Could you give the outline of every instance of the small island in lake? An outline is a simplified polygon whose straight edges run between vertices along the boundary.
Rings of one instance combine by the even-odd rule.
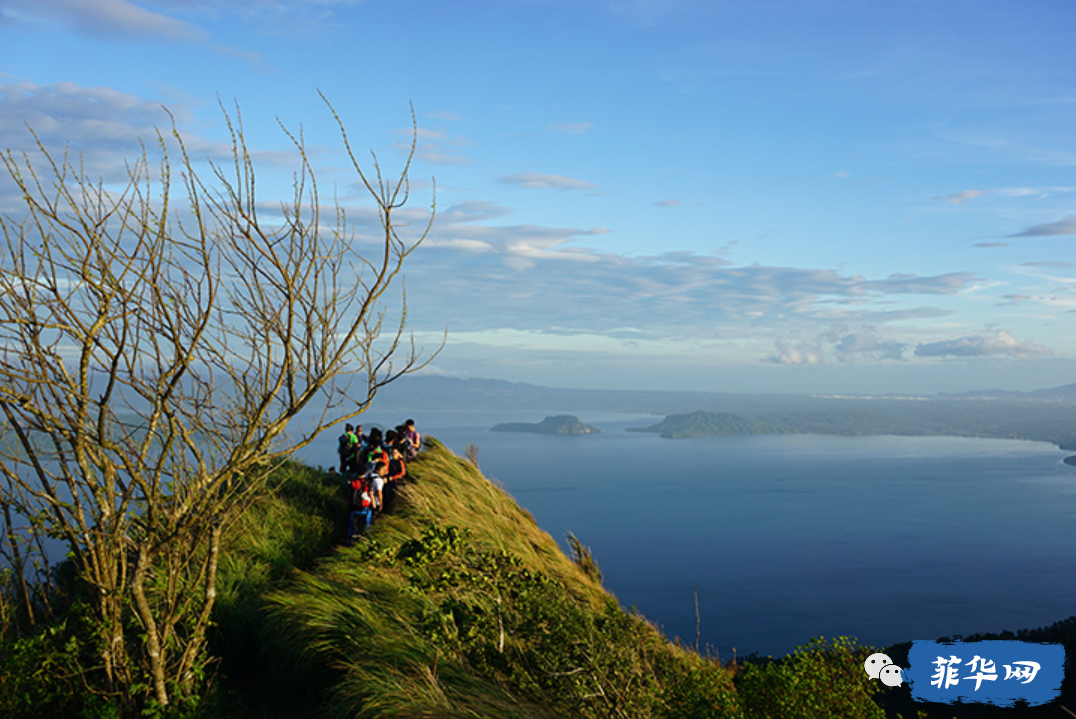
[[[548,416],[539,423],[501,423],[492,427],[490,431],[499,432],[523,432],[554,435],[580,435],[601,433],[598,428],[585,424],[577,417],[570,415]]]
[[[782,433],[783,429],[755,418],[729,413],[717,413],[697,411],[689,414],[670,415],[658,424],[643,428],[631,428],[627,431],[659,433],[661,437],[674,439],[716,435],[740,435]]]

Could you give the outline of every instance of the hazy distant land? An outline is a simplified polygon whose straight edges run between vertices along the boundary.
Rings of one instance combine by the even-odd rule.
[[[911,408],[878,402],[871,404],[860,403],[852,409],[835,406],[807,411],[734,413],[697,411],[690,413],[668,415],[660,422],[650,426],[628,429],[637,432],[652,432],[670,440],[715,435],[740,435],[804,433],[855,436],[873,435],[956,436],[1026,439],[1049,441],[1064,449],[1076,449],[1076,429],[1072,424],[1076,416],[1076,405],[1071,404],[1063,409],[1031,403],[1016,405],[1009,403],[954,403],[942,399]]]
[[[584,423],[577,417],[571,415],[546,416],[540,423],[501,423],[492,427],[490,431],[497,432],[521,432],[551,435],[580,435],[601,433],[599,429]]]
[[[770,434],[801,433],[855,435],[959,436],[1022,439],[1050,442],[1064,449],[1076,451],[1076,384],[1027,392],[988,390],[958,394],[853,396],[647,391],[571,390],[494,380],[413,376],[382,389],[376,400],[378,409],[507,410],[557,410],[563,412],[600,411],[658,415],[666,418],[660,423],[638,429],[676,438],[717,434]]]

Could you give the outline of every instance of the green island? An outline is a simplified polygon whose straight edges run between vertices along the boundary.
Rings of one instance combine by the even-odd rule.
[[[719,435],[778,434],[787,431],[780,423],[743,415],[723,412],[707,412],[701,410],[687,414],[669,415],[660,423],[645,428],[631,428],[627,431],[657,433],[662,437],[672,439]]]
[[[1076,406],[1071,403],[1048,403],[989,401],[941,401],[902,403],[893,402],[851,402],[826,406],[816,404],[798,411],[726,412],[697,411],[679,414],[670,414],[656,424],[627,431],[658,433],[662,438],[679,439],[718,435],[782,434],[793,433],[830,434],[852,436],[880,435],[935,436],[956,436],[1031,440],[1049,442],[1065,450],[1076,450]],[[1076,463],[1076,456],[1064,460],[1070,465]]]
[[[500,423],[492,427],[490,431],[497,432],[513,432],[532,433],[552,435],[583,435],[600,433],[599,428],[583,423],[578,417],[571,415],[559,415],[555,416],[548,416],[539,423]]]
[[[858,411],[738,413],[697,411],[689,413],[668,415],[659,423],[646,427],[632,428],[627,431],[655,433],[666,439],[685,439],[705,436],[804,433],[849,435],[854,436],[890,434],[916,436],[960,436],[1034,440],[1050,442],[1065,450],[1076,450],[1076,431],[1072,422],[1072,404],[1051,407],[1038,404],[1008,402],[978,403],[935,402],[930,405],[916,406],[915,411],[903,414],[892,411],[892,405],[879,412],[877,406]],[[1076,454],[1063,459],[1066,464],[1076,467]],[[1044,408],[1055,412],[1042,412]]]

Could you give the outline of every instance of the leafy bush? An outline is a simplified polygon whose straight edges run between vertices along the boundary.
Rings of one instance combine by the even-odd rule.
[[[71,668],[79,666],[77,640],[68,633],[64,622],[46,627],[31,635],[19,638],[0,638],[0,717],[11,718],[34,716],[73,716],[76,708],[74,698],[80,695],[77,678]]]
[[[664,716],[674,719],[689,717],[693,719],[714,719],[737,718],[742,716],[739,706],[740,702],[729,670],[720,666],[716,660],[695,657],[683,661],[687,666],[671,673],[660,695],[664,705]]]
[[[818,717],[841,717],[845,719],[884,719],[885,714],[872,699],[880,691],[881,683],[868,681],[862,663],[874,650],[859,647],[854,640],[842,637],[828,641],[818,638],[799,648],[782,660],[759,664],[744,664],[736,682],[740,703],[746,719],[781,717],[785,719],[814,719]]]

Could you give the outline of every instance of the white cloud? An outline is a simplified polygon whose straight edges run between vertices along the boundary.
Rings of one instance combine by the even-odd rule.
[[[171,118],[159,103],[104,87],[83,87],[67,82],[44,86],[25,83],[0,84],[0,147],[28,151],[33,162],[38,163],[42,158],[35,159],[37,141],[59,161],[66,150],[75,162],[82,161],[92,175],[109,182],[127,180],[126,163],[139,158],[144,150],[151,155],[156,152],[156,128],[170,128]],[[171,110],[178,124],[189,118],[185,107],[175,107]],[[0,194],[9,196],[13,189],[4,177],[0,177]],[[192,136],[189,145],[203,148],[209,145]]]
[[[966,190],[961,192],[945,195],[944,199],[951,204],[960,204],[969,200],[977,198],[985,194],[984,191],[978,190]]]
[[[73,161],[83,163],[91,175],[110,181],[127,181],[126,164],[135,160],[145,151],[151,160],[159,154],[158,131],[170,144],[173,119],[195,164],[204,158],[230,159],[232,150],[230,142],[218,142],[185,130],[192,124],[192,114],[187,106],[178,103],[165,106],[159,101],[121,92],[107,87],[85,87],[68,82],[40,85],[24,82],[0,83],[0,147],[28,151],[32,160],[38,142],[58,159],[67,151]],[[263,151],[251,147],[252,158],[261,165],[296,167],[298,156],[295,151]]]
[[[472,143],[468,138],[461,136],[452,136],[442,130],[426,128],[419,128],[416,132],[412,127],[396,131],[397,135],[407,136],[407,141],[396,143],[394,148],[407,153],[410,149],[410,142],[413,136],[416,141],[415,157],[419,159],[437,165],[455,165],[468,164],[472,161],[462,154],[462,148],[469,147]]]
[[[1032,296],[1020,294],[1007,294],[1002,297],[1007,300],[1005,303],[999,303],[999,306],[1014,305],[1030,300]]]
[[[151,37],[175,41],[204,42],[208,37],[204,31],[184,21],[145,9],[125,0],[7,0],[5,10],[14,9],[21,17],[32,21],[56,23],[82,34],[110,39],[143,39]]]
[[[0,84],[0,142],[6,147],[26,146],[33,143],[26,128],[33,130],[45,143],[60,147],[70,143],[82,151],[102,146],[105,150],[135,146],[139,137],[150,141],[155,126],[169,124],[169,116],[160,104],[105,87],[82,87],[66,81],[51,85],[43,86],[26,83]],[[182,108],[175,110],[178,120],[184,119]]]
[[[794,344],[778,341],[776,345],[776,352],[765,358],[765,362],[787,365],[817,365],[823,362],[820,350],[816,347],[802,342]]]
[[[572,245],[586,236],[588,230],[527,225],[488,226],[466,222],[436,225],[429,246],[408,270],[408,289],[414,307],[435,307],[437,312],[416,310],[413,317],[437,327],[448,324],[455,333],[507,327],[522,331],[547,331],[553,322],[571,330],[606,336],[628,325],[636,330],[639,341],[748,340],[757,348],[775,333],[806,332],[818,335],[839,322],[861,328],[793,347],[801,353],[777,352],[778,361],[821,362],[825,345],[842,361],[889,361],[901,358],[905,347],[896,337],[883,337],[880,324],[944,316],[951,311],[929,306],[901,306],[899,298],[916,294],[943,296],[954,294],[975,282],[970,272],[926,277],[904,276],[875,280],[824,269],[732,265],[725,258],[683,251],[647,256],[628,256]]]
[[[681,202],[679,200],[671,199],[664,200],[658,201],[653,204],[659,207],[664,207],[668,208],[681,206]]]
[[[1076,218],[1072,218],[1055,222],[1036,225],[1028,228],[1021,232],[1008,236],[1012,237],[1062,236],[1067,235],[1076,235]]]
[[[1015,187],[999,188],[991,191],[997,194],[1006,197],[1020,198],[1027,197],[1045,198],[1057,194],[1067,194],[1076,192],[1076,187],[1060,186],[1051,186],[1047,187]]]
[[[483,221],[511,214],[513,210],[497,203],[486,201],[465,201],[453,205],[444,210],[438,211],[438,218],[440,222],[447,222],[453,224],[459,223]]]
[[[546,189],[569,190],[576,191],[594,189],[596,185],[585,181],[561,175],[552,174],[531,173],[518,173],[502,177],[501,181],[508,184],[518,184],[527,188]]]
[[[889,294],[907,293],[920,294],[954,294],[969,287],[969,282],[979,278],[973,278],[970,273],[962,272],[956,272],[928,277],[919,277],[914,274],[897,274],[891,275],[885,280],[873,281],[861,283],[864,290],[875,290]]]
[[[850,330],[847,325],[837,325],[817,335],[813,341],[802,341],[794,343],[783,341],[775,341],[775,352],[764,358],[765,362],[787,365],[817,365],[824,364],[828,348],[841,363],[893,361],[902,361],[907,344],[895,341],[879,339],[875,325],[866,325],[856,330]]]
[[[882,360],[899,361],[904,359],[903,353],[908,345],[904,343],[879,339],[875,326],[869,325],[853,332],[841,332],[833,339],[835,351],[839,360],[843,362],[854,362],[860,360]]]
[[[1048,356],[1053,354],[1049,348],[1028,341],[1020,342],[1008,331],[1000,330],[991,335],[968,336],[954,339],[929,343],[922,343],[917,346],[915,353],[917,357],[969,357],[1001,355],[1022,358]]]
[[[240,9],[248,11],[278,12],[290,10],[308,10],[312,7],[321,8],[345,7],[354,5],[363,4],[367,0],[145,0],[146,4],[179,10],[194,9],[201,11],[215,11],[231,9]]]
[[[435,247],[448,248],[460,250],[467,252],[476,252],[480,253],[493,252],[494,248],[489,243],[478,240],[463,238],[436,238],[427,240],[426,245],[429,247]]]
[[[1056,260],[1054,261],[1035,261],[1023,263],[1021,266],[1039,267],[1046,267],[1056,269],[1067,269],[1076,268],[1076,263],[1065,261]]]
[[[816,316],[821,320],[846,323],[853,321],[873,324],[905,321],[909,320],[939,318],[950,315],[952,311],[929,306],[922,306],[910,308],[883,310],[865,309],[858,305],[852,305],[852,309],[845,307],[832,307],[820,309]]]
[[[524,332],[547,332],[554,323],[581,336],[623,339],[623,328],[632,327],[636,341],[658,349],[669,342],[742,342],[756,358],[766,355],[774,336],[807,339],[780,344],[768,361],[780,364],[818,364],[828,357],[843,361],[870,362],[900,359],[907,345],[885,323],[937,317],[950,311],[924,305],[912,295],[948,297],[967,290],[978,280],[973,273],[957,272],[928,276],[906,273],[874,278],[828,269],[758,265],[736,266],[720,256],[681,251],[659,252],[651,256],[629,256],[585,246],[586,238],[609,232],[603,228],[552,226],[523,222],[500,224],[515,208],[484,200],[466,200],[441,210],[427,244],[407,261],[408,297],[416,329],[449,327],[455,332],[479,332],[508,327]],[[138,149],[137,137],[152,140],[154,127],[169,122],[156,102],[104,88],[85,88],[70,84],[46,86],[0,84],[0,141],[6,146],[27,147],[24,119],[40,127],[43,139],[52,146],[70,139],[73,149],[87,151],[87,167],[122,169],[121,160]],[[380,226],[375,209],[348,196],[348,220],[355,224],[357,250],[376,240]],[[523,174],[504,179],[532,187],[581,189],[593,185],[564,176]],[[396,213],[400,228],[422,229],[428,213],[418,201]],[[227,150],[208,141],[192,138],[202,155]],[[435,131],[422,133],[421,142],[445,142],[447,134]],[[268,194],[260,199],[259,208],[276,204]],[[177,118],[183,126],[190,119],[181,106]],[[828,330],[837,322],[845,325],[839,332]],[[273,162],[288,159],[265,154]],[[322,218],[334,217],[327,207]]]

